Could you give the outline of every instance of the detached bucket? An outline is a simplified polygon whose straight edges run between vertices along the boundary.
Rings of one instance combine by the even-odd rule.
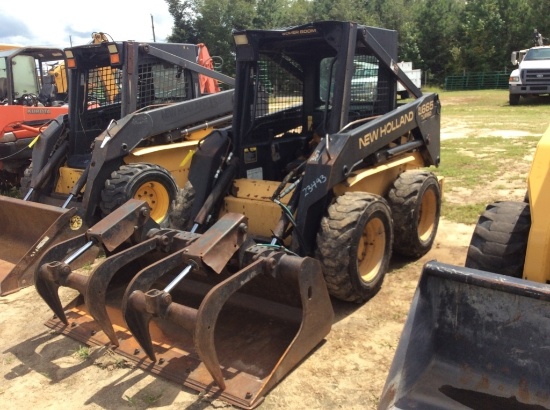
[[[550,286],[490,273],[428,261],[425,266],[380,401],[379,409],[488,409],[541,410],[550,408],[550,334]]]
[[[73,236],[84,230],[81,223],[76,223],[73,217],[81,219],[75,216],[76,209],[64,209],[57,207],[8,197],[0,196],[0,295],[6,295],[33,284],[33,277],[36,266],[43,252],[53,244]]]

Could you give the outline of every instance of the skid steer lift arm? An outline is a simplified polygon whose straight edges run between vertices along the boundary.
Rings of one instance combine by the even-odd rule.
[[[308,232],[307,226],[311,223],[310,215],[315,213],[315,205],[324,198],[328,197],[335,186],[362,169],[386,163],[401,154],[419,152],[426,165],[439,165],[440,159],[440,102],[437,94],[427,94],[414,101],[404,105],[386,115],[351,130],[329,135],[321,141],[306,163],[304,175],[301,185],[302,189],[297,206],[297,228],[302,234],[307,255],[315,245],[315,232]],[[407,141],[397,144],[393,143],[404,135],[408,135]],[[316,183],[320,179],[327,182],[323,184]],[[316,187],[309,191],[308,187]]]
[[[169,130],[184,128],[183,132],[188,132],[191,127],[195,126],[202,129],[230,122],[233,108],[233,90],[228,90],[199,98],[128,115],[116,122],[97,137],[95,141],[86,182],[86,189],[83,197],[84,221],[89,224],[93,223],[104,181],[100,176],[111,173],[121,165],[123,157],[133,150],[143,141],[151,136],[158,135]]]

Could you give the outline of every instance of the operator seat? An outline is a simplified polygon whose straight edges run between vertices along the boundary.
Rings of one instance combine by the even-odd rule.
[[[2,101],[8,97],[8,85],[7,78],[3,77],[0,77],[0,101]]]
[[[51,106],[54,99],[55,91],[55,87],[53,77],[49,76],[44,76],[42,87],[39,92],[38,99],[44,106]]]

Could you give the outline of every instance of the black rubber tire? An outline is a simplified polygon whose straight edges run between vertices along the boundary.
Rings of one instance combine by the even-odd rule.
[[[465,266],[471,268],[502,274],[508,276],[519,278],[523,277],[523,270],[531,221],[530,208],[528,203],[516,201],[502,201],[488,205],[486,209],[481,215],[477,223],[468,249]]]
[[[520,95],[518,94],[509,94],[509,105],[511,106],[515,106],[519,104],[520,99]]]
[[[101,194],[101,199],[100,206],[103,216],[107,215],[131,198],[143,199],[147,201],[151,209],[151,217],[160,225],[164,227],[168,225],[170,204],[175,200],[178,190],[176,183],[169,171],[155,164],[141,163],[133,163],[131,164],[123,165],[116,171],[112,173],[110,178],[105,181],[105,186]],[[156,205],[160,208],[155,209]]]
[[[171,206],[169,217],[170,218],[169,227],[175,229],[188,231],[191,227],[190,225],[191,221],[191,211],[195,196],[195,191],[190,181],[187,181],[183,188],[179,190],[177,195]]]
[[[407,257],[417,258],[427,253],[434,243],[437,232],[441,209],[441,193],[437,178],[433,173],[421,170],[412,170],[401,173],[394,182],[388,194],[387,199],[392,212],[394,231],[393,251]]]
[[[369,299],[377,293],[381,286],[388,267],[391,256],[393,237],[391,211],[385,199],[376,195],[359,192],[349,192],[339,197],[330,205],[327,215],[322,219],[321,224],[317,237],[317,245],[316,256],[323,266],[324,277],[330,294],[339,299],[346,301],[361,303]]]

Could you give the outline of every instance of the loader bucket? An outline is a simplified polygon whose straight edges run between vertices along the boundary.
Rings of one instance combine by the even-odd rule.
[[[47,322],[48,326],[84,343],[92,345],[113,345],[112,338],[103,328],[112,327],[118,345],[114,350],[142,368],[198,391],[217,397],[241,408],[252,408],[258,405],[269,391],[324,339],[330,330],[333,313],[320,265],[316,260],[289,255],[245,241],[242,232],[247,232],[241,215],[227,214],[202,235],[179,231],[173,238],[174,243],[185,243],[184,247],[176,246],[168,252],[162,247],[146,252],[139,258],[122,256],[139,252],[138,245],[106,258],[99,267],[113,278],[98,294],[109,317],[107,326],[97,322],[104,320],[101,315],[91,314],[87,307],[97,303],[89,300],[83,305],[77,299],[66,308],[67,324],[55,317]],[[190,265],[195,268],[172,287],[184,268]],[[122,259],[132,260],[123,267]],[[86,298],[94,297],[88,289]],[[235,269],[240,260],[243,266]],[[146,244],[152,237],[141,243]]]
[[[41,255],[53,244],[71,237],[84,231],[85,227],[79,225],[75,226],[72,219],[75,215],[76,209],[64,209],[57,207],[4,196],[0,196],[0,296],[6,295],[33,284],[33,275]]]
[[[497,274],[444,264],[432,261],[425,265],[379,404],[379,409],[490,409],[541,410],[550,408],[550,347],[550,286]]]

